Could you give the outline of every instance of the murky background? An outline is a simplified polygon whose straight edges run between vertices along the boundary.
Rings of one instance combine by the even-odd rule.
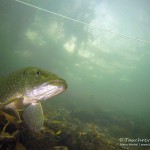
[[[73,117],[86,122],[96,122],[100,125],[110,128],[113,137],[133,136],[138,133],[138,136],[146,138],[150,136],[149,128],[150,120],[149,116],[150,112],[150,23],[150,0],[124,0],[126,1],[118,0],[113,1],[105,0],[95,0],[91,1],[77,0],[67,1],[69,0],[22,0],[32,5],[27,5],[14,0],[1,0],[0,3],[0,65],[1,75],[7,74],[19,68],[30,66],[42,68],[57,74],[66,80],[68,84],[68,90],[61,95],[57,96],[50,101],[43,102],[52,109],[59,105],[69,110]],[[44,10],[48,10],[62,15],[61,17]],[[82,21],[78,22],[68,19],[67,17]],[[81,23],[83,22],[92,25],[92,27]],[[38,9],[32,6],[41,7],[43,9]],[[123,36],[130,36],[128,38]]]

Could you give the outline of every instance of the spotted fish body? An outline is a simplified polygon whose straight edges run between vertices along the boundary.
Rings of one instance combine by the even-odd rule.
[[[32,67],[27,67],[29,68],[24,68],[12,73],[7,76],[0,79],[0,109],[2,110],[6,109],[10,109],[14,110],[21,109],[23,110],[23,116],[24,120],[31,130],[38,131],[42,128],[43,124],[43,112],[42,107],[40,102],[48,99],[63,92],[67,89],[67,85],[65,81],[54,74],[44,70],[38,68]]]

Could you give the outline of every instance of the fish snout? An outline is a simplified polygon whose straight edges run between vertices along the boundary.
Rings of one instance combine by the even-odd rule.
[[[51,83],[51,84],[57,86],[65,88],[63,89],[66,90],[68,86],[65,80],[63,79],[56,79],[58,80],[53,80]]]

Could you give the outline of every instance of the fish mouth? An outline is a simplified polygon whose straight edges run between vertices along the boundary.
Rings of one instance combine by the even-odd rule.
[[[64,92],[67,88],[67,86],[66,82],[62,79],[58,80],[55,80],[48,82],[42,84],[37,86],[32,89],[26,91],[24,98],[24,102],[27,103],[31,103],[38,102],[49,99],[50,98],[54,96]]]
[[[61,79],[57,80],[54,80],[48,83],[51,85],[62,87],[65,91],[67,89],[67,85],[65,80]]]
[[[67,89],[67,85],[65,81],[66,80],[61,79],[59,80],[55,80],[51,82],[50,82],[45,86],[49,87],[49,90],[44,94],[48,94],[49,95],[50,93],[51,96],[49,98],[59,94],[63,92]]]

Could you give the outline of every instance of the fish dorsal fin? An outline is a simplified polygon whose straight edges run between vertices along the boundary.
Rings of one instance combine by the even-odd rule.
[[[31,104],[27,106],[27,109],[26,107],[23,113],[23,117],[25,122],[30,129],[37,132],[41,130],[43,127],[43,123],[44,119],[43,116],[43,112],[42,108],[41,103],[31,103]]]

